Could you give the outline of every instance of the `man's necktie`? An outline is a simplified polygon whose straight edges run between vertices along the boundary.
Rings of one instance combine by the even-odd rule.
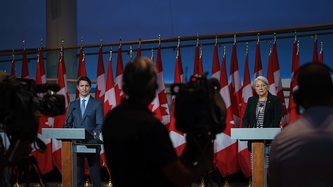
[[[83,117],[85,110],[85,101],[87,100],[83,99],[82,102],[81,107],[81,111],[82,117]]]

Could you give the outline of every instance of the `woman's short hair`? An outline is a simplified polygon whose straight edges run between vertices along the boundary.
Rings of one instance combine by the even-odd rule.
[[[261,80],[261,81],[265,83],[263,84],[269,85],[269,83],[266,77],[262,76],[258,76],[257,79],[256,77],[253,83],[253,87],[255,87],[255,84],[257,80]]]

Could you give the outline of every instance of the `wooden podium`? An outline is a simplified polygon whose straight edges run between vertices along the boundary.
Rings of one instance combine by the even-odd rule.
[[[56,139],[61,140],[62,144],[61,154],[62,164],[62,187],[77,187],[76,162],[76,153],[96,153],[96,148],[88,148],[86,144],[76,144],[75,141],[79,140],[83,141],[89,139],[93,139],[93,136],[83,128],[42,128],[42,138],[52,138]]]
[[[264,140],[271,140],[282,130],[279,128],[231,128],[231,139],[236,139],[246,141],[250,140],[255,142],[252,142],[252,168],[253,166],[252,175],[252,187],[266,187],[267,185],[266,172],[264,168],[264,158],[265,154],[264,152],[265,148],[264,144]]]

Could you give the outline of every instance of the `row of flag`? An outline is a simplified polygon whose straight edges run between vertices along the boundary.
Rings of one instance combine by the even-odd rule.
[[[227,75],[226,58],[226,47],[224,47],[224,51],[221,63],[218,55],[218,47],[215,43],[213,54],[212,63],[212,77],[217,78],[220,82],[220,93],[226,104],[227,109],[226,128],[224,132],[217,134],[214,143],[214,164],[224,178],[241,169],[246,178],[252,175],[250,160],[250,154],[247,148],[247,142],[231,139],[231,128],[241,128],[241,122],[247,103],[247,99],[255,94],[251,85],[250,73],[248,65],[248,48],[246,51],[243,80],[241,82],[237,57],[237,46],[235,41],[232,47],[229,80]],[[98,57],[96,89],[95,97],[103,102],[105,114],[119,104],[125,96],[121,86],[121,82],[123,69],[122,50],[121,46],[118,48],[115,80],[112,71],[112,50],[107,65],[107,72],[105,73],[102,44],[99,49]],[[173,115],[175,98],[173,96],[171,100],[171,109],[169,109],[163,72],[161,48],[159,43],[157,50],[156,65],[158,72],[158,82],[159,86],[155,98],[149,106],[151,110],[155,115],[165,126],[169,130],[169,134],[176,151],[180,155],[186,143],[184,134],[176,129],[175,124],[175,119]],[[281,128],[299,117],[295,111],[296,106],[292,98],[292,91],[297,85],[293,75],[290,84],[290,97],[287,109],[283,92],[277,49],[276,38],[270,49],[266,76],[270,83],[270,92],[275,95],[279,96],[282,102],[283,110],[281,124]],[[56,167],[61,173],[61,141],[54,139],[42,139],[41,134],[41,128],[62,128],[66,115],[51,117],[41,115],[40,118],[38,136],[44,141],[47,146],[47,151],[43,153],[34,150],[33,154],[36,158],[42,174],[49,172]],[[70,101],[67,86],[66,70],[64,60],[64,53],[61,49],[58,66],[57,81],[61,88],[58,93],[65,95],[66,101],[66,110]],[[174,83],[184,83],[184,75],[181,54],[181,48],[178,41],[177,52],[175,62]],[[47,82],[42,49],[39,49],[38,54],[36,74],[36,84],[43,84]],[[194,65],[193,74],[200,74],[204,71],[203,66],[202,52],[197,44],[195,48]],[[262,63],[260,51],[260,42],[258,41],[256,45],[255,63],[253,75],[256,77],[263,74]],[[291,76],[300,67],[299,57],[299,44],[296,39],[293,44]],[[87,75],[85,65],[85,56],[83,48],[81,46],[78,63],[78,77]],[[25,49],[23,55],[21,78],[28,78],[29,74]],[[317,39],[314,43],[313,61],[323,63],[323,52],[321,49],[319,56],[317,50]],[[100,155],[105,167],[105,158],[103,147]],[[12,62],[11,75],[15,75],[14,61]],[[141,46],[139,46],[137,52],[136,57],[141,56]],[[76,99],[79,93],[76,92]]]

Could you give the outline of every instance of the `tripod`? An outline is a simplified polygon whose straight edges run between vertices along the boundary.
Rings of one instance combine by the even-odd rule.
[[[205,176],[202,177],[201,182],[201,186],[214,186],[214,183],[210,174],[213,170],[214,168],[212,160],[214,156],[213,147],[213,140],[215,140],[216,136],[216,134],[207,132],[208,131],[202,131],[204,132],[198,131],[200,132],[191,132],[186,134],[186,146],[182,154],[181,158],[182,164],[183,162],[185,166],[189,168],[196,167],[200,161],[201,162],[204,163],[207,167],[206,171],[205,172]],[[215,175],[213,175],[218,186],[222,186],[222,184],[219,178]],[[204,178],[206,179],[208,180],[204,180]]]
[[[14,166],[11,169],[11,183],[13,186],[16,182],[17,185],[18,178],[20,175],[25,174],[26,174],[26,181],[25,179],[26,186],[29,186],[31,173],[32,169],[35,169],[39,178],[39,180],[38,184],[42,187],[47,187],[47,186],[42,177],[42,174],[38,165],[37,162],[36,158],[33,156],[29,156],[29,157],[19,162]]]

